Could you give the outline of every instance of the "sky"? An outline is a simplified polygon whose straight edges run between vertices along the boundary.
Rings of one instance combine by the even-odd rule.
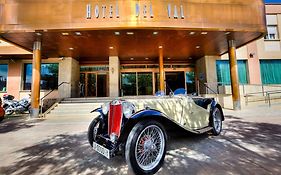
[[[265,3],[281,3],[281,0],[265,0]]]

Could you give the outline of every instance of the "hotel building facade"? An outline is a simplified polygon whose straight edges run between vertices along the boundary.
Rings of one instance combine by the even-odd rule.
[[[193,0],[177,0],[173,1],[161,0],[154,1],[148,0],[140,1],[110,0],[106,1],[88,0],[71,0],[67,1],[51,0],[42,1],[32,0],[8,0],[0,2],[0,29],[1,33],[0,54],[0,96],[6,93],[14,95],[18,100],[32,92],[32,105],[34,116],[38,115],[39,99],[51,90],[56,89],[46,98],[103,97],[140,96],[154,95],[158,90],[165,91],[168,95],[170,90],[184,88],[189,93],[197,92],[201,94],[209,93],[207,86],[211,89],[218,86],[223,87],[224,94],[232,94],[233,108],[240,108],[241,102],[241,85],[281,84],[281,50],[279,34],[281,30],[281,5],[275,4],[266,4],[261,0],[226,0],[222,1],[214,0],[197,1]]]

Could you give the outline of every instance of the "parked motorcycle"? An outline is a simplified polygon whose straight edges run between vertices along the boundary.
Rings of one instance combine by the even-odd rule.
[[[30,111],[31,103],[31,99],[29,94],[29,96],[24,98],[19,101],[14,100],[14,96],[8,94],[4,94],[3,97],[3,107],[5,111],[6,114],[9,115],[13,114],[14,112],[17,113],[23,113],[27,111],[29,112]]]
[[[0,97],[0,122],[4,119],[5,111],[2,106],[2,100]]]

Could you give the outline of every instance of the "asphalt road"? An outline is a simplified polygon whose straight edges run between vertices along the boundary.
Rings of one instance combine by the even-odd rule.
[[[157,174],[172,174],[177,175],[181,174],[212,175],[243,174],[247,175],[252,174],[281,174],[281,108],[277,107],[273,108],[253,108],[237,112],[225,110],[226,118],[223,127],[223,131],[221,135],[215,137],[209,134],[195,135],[179,133],[175,132],[170,136],[167,155],[163,166]],[[19,175],[42,174],[70,175],[83,174],[93,174],[97,175],[108,174],[133,174],[128,168],[127,164],[122,156],[115,157],[110,161],[92,150],[88,143],[86,132],[92,117],[74,118],[70,118],[66,116],[58,118],[54,117],[43,120],[28,120],[21,118],[4,120],[0,125],[0,174],[6,175],[21,174]]]

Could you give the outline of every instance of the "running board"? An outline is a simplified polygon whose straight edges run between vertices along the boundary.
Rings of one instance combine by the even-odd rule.
[[[212,127],[206,127],[201,129],[195,130],[192,131],[202,134],[201,133],[209,132],[208,131],[212,130]]]

